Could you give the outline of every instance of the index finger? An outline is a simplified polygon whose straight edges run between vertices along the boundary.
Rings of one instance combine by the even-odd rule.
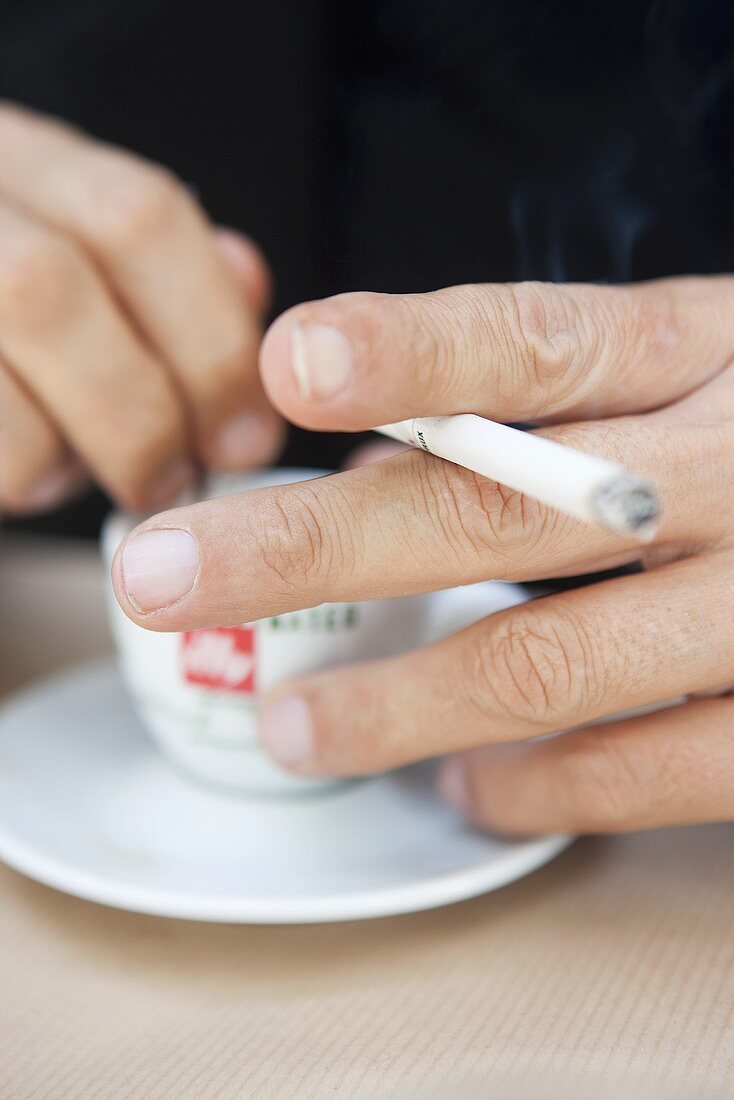
[[[622,287],[528,283],[459,286],[429,294],[403,295],[352,293],[298,306],[279,317],[267,334],[261,353],[261,375],[272,402],[290,419],[310,429],[360,430],[415,416],[473,412],[507,422],[543,423],[574,417],[594,418],[647,410],[665,405],[696,387],[730,363],[734,352],[734,278],[675,278]]]

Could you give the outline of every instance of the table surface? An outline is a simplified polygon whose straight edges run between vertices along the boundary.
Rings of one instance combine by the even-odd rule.
[[[560,858],[525,880],[482,898],[417,915],[340,925],[292,927],[235,927],[181,922],[119,912],[57,893],[0,866],[0,1091],[4,1097],[74,1100],[89,1097],[315,1098],[346,1097],[462,1096],[530,1071],[551,1078],[555,1073],[615,1083],[629,1097],[631,1083],[651,1082],[655,1095],[680,1087],[688,1096],[728,1092],[734,1073],[734,873],[731,855],[732,827],[724,825],[579,841]],[[105,625],[102,571],[92,547],[4,536],[0,544],[0,691],[5,693],[41,675],[111,649]]]

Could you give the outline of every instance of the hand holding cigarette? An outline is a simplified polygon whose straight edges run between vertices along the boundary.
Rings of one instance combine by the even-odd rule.
[[[118,598],[134,621],[162,631],[245,621],[326,601],[384,597],[496,578],[519,581],[576,575],[641,561],[647,570],[556,594],[498,614],[435,645],[392,659],[323,672],[282,685],[261,715],[262,740],[275,760],[302,775],[374,773],[427,756],[446,755],[438,785],[443,796],[474,824],[512,833],[617,830],[734,817],[734,700],[719,695],[734,682],[734,635],[728,606],[734,594],[734,533],[730,492],[734,463],[734,279],[670,279],[624,288],[527,284],[458,287],[421,296],[351,294],[298,306],[275,321],[264,342],[260,372],[272,401],[289,419],[314,430],[356,431],[425,417],[440,458],[412,449],[381,462],[313,482],[184,508],[146,521],[145,576],[125,567],[136,533],[123,548],[116,575]],[[642,548],[633,528],[586,513],[588,470],[609,471],[608,463],[654,485],[660,500],[659,526]],[[688,700],[674,709],[589,728],[597,719],[683,696]],[[534,423],[533,435],[520,435],[501,423]],[[498,445],[483,468],[487,432]],[[540,742],[536,737],[572,727],[576,732]],[[190,540],[190,557],[181,560],[181,530]]]
[[[621,534],[633,534],[642,542],[653,538],[660,505],[651,484],[644,479],[631,475],[608,460],[584,454],[539,436],[521,432],[508,426],[470,414],[460,414],[448,417],[423,417],[378,427],[380,433],[462,466],[586,522],[595,523]]]

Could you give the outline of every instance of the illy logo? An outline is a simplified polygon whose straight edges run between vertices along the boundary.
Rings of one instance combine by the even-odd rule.
[[[183,675],[186,682],[213,690],[251,694],[255,691],[256,658],[255,653],[255,630],[249,626],[198,630],[184,633],[182,637],[181,663]]]

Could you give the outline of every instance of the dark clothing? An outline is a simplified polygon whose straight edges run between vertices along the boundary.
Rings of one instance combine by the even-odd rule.
[[[296,301],[352,289],[416,292],[461,282],[523,279],[618,281],[668,274],[719,272],[732,266],[732,5],[725,0],[614,0],[361,0],[280,0],[273,2],[146,0],[0,0],[0,95],[67,118],[106,140],[120,144],[167,165],[195,187],[214,220],[245,229],[261,243],[276,273],[278,310]],[[293,434],[285,460],[336,465],[353,439]],[[69,530],[95,527],[101,504],[87,502],[58,520]]]

